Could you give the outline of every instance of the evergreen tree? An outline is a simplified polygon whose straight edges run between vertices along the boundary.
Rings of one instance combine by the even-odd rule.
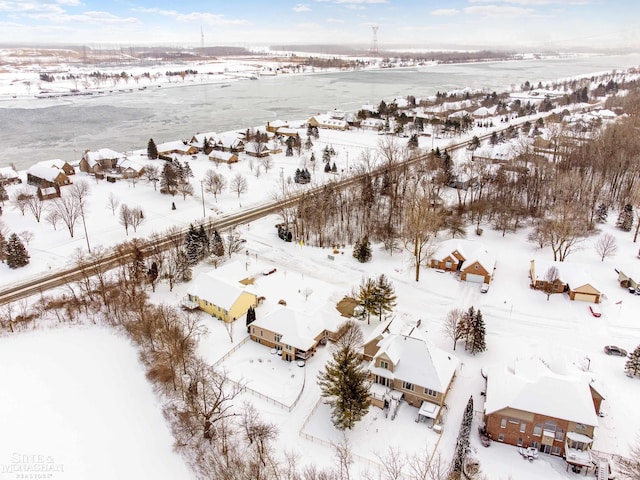
[[[473,339],[471,347],[471,353],[475,355],[476,353],[480,353],[486,351],[486,344],[485,337],[486,333],[485,326],[482,315],[480,310],[478,309],[475,313],[474,317],[472,321],[473,335]]]
[[[328,161],[325,165],[324,170],[325,173],[327,173],[331,172],[331,167],[329,162]]]
[[[630,204],[626,204],[623,209],[620,213],[617,220],[616,225],[621,229],[628,232],[632,230],[634,220],[633,215],[633,206]]]
[[[293,137],[289,136],[286,141],[286,156],[293,156],[293,152],[294,142],[295,144]]]
[[[382,321],[383,314],[391,312],[396,305],[396,301],[397,297],[393,286],[384,274],[381,274],[378,278],[375,285],[374,300],[374,308],[373,313],[379,315],[379,321]]]
[[[304,145],[307,150],[309,150],[313,147],[313,143],[310,136],[308,135]]]
[[[408,141],[408,147],[412,149],[414,149],[418,148],[419,143],[417,134],[413,134]]]
[[[631,376],[635,376],[640,374],[640,345],[638,345],[629,357],[625,365],[625,372]]]
[[[322,156],[323,162],[328,163],[330,163],[330,159],[331,157],[330,152],[328,146],[324,146],[326,147],[323,150],[323,154]]]
[[[9,237],[4,247],[6,262],[9,267],[13,269],[25,266],[29,263],[29,255],[23,243],[16,233],[12,233]]]
[[[605,223],[607,222],[608,214],[608,208],[606,204],[602,203],[600,203],[596,209],[595,214],[596,221],[599,223]]]
[[[184,251],[186,255],[189,265],[192,266],[196,265],[204,256],[202,244],[199,237],[198,232],[191,223],[189,229],[185,236],[184,247]]]
[[[167,193],[173,195],[176,193],[178,184],[178,175],[174,166],[168,162],[164,164],[160,180],[160,189],[161,193]]]
[[[360,284],[357,299],[364,312],[367,316],[367,323],[370,324],[370,315],[376,311],[376,283],[372,278],[368,278]]]
[[[310,162],[314,163],[316,160],[315,153],[313,152],[311,153]]]
[[[335,162],[334,161],[331,168],[331,172],[333,173],[337,173],[337,167]]]
[[[369,240],[367,236],[366,236],[361,239],[356,241],[353,251],[353,257],[357,259],[360,263],[364,263],[368,262],[371,258],[371,248]]]
[[[158,157],[158,152],[157,147],[153,139],[151,137],[150,139],[147,146],[147,154],[149,159],[157,159]]]
[[[223,257],[225,254],[225,249],[223,241],[217,230],[215,230],[211,239],[211,250],[212,254],[218,257]]]
[[[256,316],[254,307],[250,306],[247,312],[246,317],[246,326],[249,327],[249,326],[252,322],[256,320]]]
[[[370,404],[369,397],[369,373],[362,362],[358,351],[362,343],[362,333],[356,323],[352,321],[347,323],[344,335],[337,343],[331,359],[326,365],[324,370],[318,374],[318,383],[321,389],[321,395],[326,399],[332,410],[332,422],[339,430],[352,429],[358,421],[362,419],[367,412]]]
[[[469,439],[471,430],[473,415],[473,398],[472,395],[469,399],[465,409],[456,443],[455,453],[452,465],[452,470],[455,472],[462,472],[464,461],[470,449],[470,444]]]
[[[475,310],[472,305],[468,310],[463,317],[465,336],[464,334],[465,342],[465,351],[470,350],[473,344],[473,324],[475,317]]]
[[[4,263],[6,259],[6,240],[2,232],[0,232],[0,262]]]
[[[9,197],[8,196],[5,186],[0,181],[0,202],[3,206],[6,199],[7,201]]]

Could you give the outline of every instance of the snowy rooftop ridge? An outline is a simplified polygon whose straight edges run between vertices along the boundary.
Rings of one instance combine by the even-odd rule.
[[[394,364],[393,376],[406,382],[433,389],[439,392],[445,392],[459,365],[458,358],[418,338],[399,334],[389,334],[378,343],[379,349],[371,364],[370,369],[375,368],[375,360],[383,355],[387,356]]]
[[[239,283],[231,283],[218,277],[221,274],[215,270],[201,273],[189,287],[187,293],[191,295],[207,301],[225,310],[229,311],[236,301],[245,290]]]
[[[509,408],[556,418],[592,426],[598,426],[598,419],[593,402],[589,383],[575,376],[555,374],[537,358],[532,360],[518,360],[513,371],[509,371],[505,368],[498,368],[488,373],[485,407],[485,414],[491,414]]]
[[[535,280],[544,281],[546,274],[551,267],[555,267],[558,272],[558,278],[563,282],[569,285],[573,290],[586,285],[590,285],[595,288],[598,289],[592,278],[590,267],[586,264],[567,262],[559,262],[534,259],[534,266]]]
[[[457,251],[465,258],[464,262],[465,266],[470,265],[477,261],[491,273],[496,263],[496,255],[490,252],[483,243],[476,241],[461,239],[450,239],[441,242],[433,258],[441,261],[453,253],[452,252]]]

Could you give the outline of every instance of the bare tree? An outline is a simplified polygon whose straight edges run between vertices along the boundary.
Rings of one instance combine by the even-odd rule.
[[[25,193],[24,191],[20,191],[15,193],[15,194],[12,198],[12,203],[15,208],[24,216],[27,209],[27,198],[31,195],[30,192]]]
[[[75,201],[79,208],[84,230],[88,251],[91,252],[86,225],[85,216],[86,200],[90,192],[89,183],[82,179],[77,181],[72,185],[70,190],[71,196]]]
[[[75,225],[80,215],[80,209],[74,198],[69,195],[63,195],[62,197],[55,199],[53,207],[58,214],[60,218],[67,227],[71,237],[74,237],[74,231]]]
[[[131,224],[132,216],[132,211],[128,205],[122,204],[119,211],[119,220],[120,224],[124,226],[127,237],[128,235],[128,229]]]
[[[115,217],[115,212],[117,208],[120,204],[119,200],[113,192],[111,192],[108,197],[108,199],[107,206],[111,209],[113,217],[114,215]]]
[[[154,165],[146,165],[144,171],[144,175],[148,182],[153,182],[154,186],[154,192],[157,188],[157,183],[160,179],[160,171],[158,166]]]
[[[129,210],[130,214],[130,224],[133,228],[135,233],[137,232],[137,228],[141,225],[144,220],[144,213],[141,207],[137,206],[132,208]]]
[[[39,223],[42,215],[45,210],[45,203],[42,198],[37,195],[33,193],[27,188],[22,188],[18,193],[15,202],[22,204],[31,212],[38,223]],[[25,212],[21,210],[23,214]]]
[[[19,233],[19,236],[26,245],[28,246],[33,238],[34,234],[31,232],[26,230]]]
[[[234,227],[228,231],[224,239],[225,246],[225,250],[230,258],[234,253],[240,252],[244,248],[245,240],[241,238],[236,228]]]
[[[214,198],[217,202],[217,195],[222,193],[226,185],[226,181],[223,175],[222,175],[210,169],[206,171],[203,181],[208,191],[214,195]]]
[[[231,190],[236,193],[239,199],[241,194],[245,193],[247,191],[248,185],[246,178],[240,173],[237,173],[231,181],[230,186]]]
[[[186,197],[189,196],[193,195],[194,191],[193,187],[189,182],[185,181],[183,182],[179,182],[177,188],[178,192],[182,194],[183,198],[183,200],[186,200]]]
[[[453,349],[455,352],[457,341],[463,338],[465,334],[463,323],[465,312],[461,309],[456,308],[449,311],[447,314],[443,328],[444,333],[453,341]]]
[[[636,440],[636,443],[630,447],[630,453],[628,457],[622,457],[618,463],[619,473],[621,473],[623,477],[632,480],[640,480],[640,440]]]
[[[613,235],[609,234],[604,234],[598,238],[595,247],[596,251],[600,257],[602,262],[603,262],[605,258],[611,256],[615,256],[617,249],[617,243],[616,239]]]
[[[270,442],[277,437],[277,428],[272,424],[268,423],[261,419],[259,412],[250,403],[245,403],[241,421],[242,427],[249,445],[254,447],[257,455],[258,460],[263,466],[267,466],[267,460],[269,456]]]
[[[270,155],[265,156],[260,158],[260,162],[266,174],[273,166],[273,160]]]
[[[551,294],[554,293],[555,287],[559,279],[559,271],[555,266],[551,266],[545,273],[544,278],[545,282],[544,286],[544,290],[547,296],[547,302],[549,299]]]
[[[45,218],[45,220],[53,226],[54,230],[56,230],[57,224],[60,219],[60,215],[58,211],[54,209],[48,212]]]

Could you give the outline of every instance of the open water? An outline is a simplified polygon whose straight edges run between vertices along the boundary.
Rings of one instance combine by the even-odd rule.
[[[33,100],[19,107],[0,104],[0,167],[14,162],[18,169],[24,169],[37,161],[55,158],[78,161],[86,149],[110,148],[119,151],[144,149],[151,136],[157,143],[190,137],[195,133],[249,128],[264,124],[271,119],[298,120],[336,108],[349,111],[358,110],[363,104],[412,95],[418,98],[465,87],[504,91],[528,81],[535,83],[640,66],[640,54],[611,56],[593,56],[468,64],[440,65],[408,69],[391,69],[327,73],[299,76],[262,77],[257,81],[242,80],[225,84],[194,84],[182,87],[163,87],[97,97],[68,97],[52,100]]]

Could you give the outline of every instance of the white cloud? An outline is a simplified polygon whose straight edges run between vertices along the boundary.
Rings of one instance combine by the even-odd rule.
[[[311,8],[306,4],[298,4],[292,8],[293,11],[298,13],[303,12],[311,11]]]
[[[455,15],[459,13],[459,10],[455,9],[436,9],[431,12],[431,15],[438,16],[448,16]]]
[[[64,13],[64,10],[58,4],[44,3],[33,1],[0,1],[0,12],[7,12],[19,14],[28,13],[38,13],[38,12],[54,14]]]
[[[335,18],[329,18],[325,21],[327,21],[327,23],[335,23],[337,24],[344,23],[344,20]]]
[[[467,0],[471,3],[507,3],[526,6],[529,5],[533,6],[548,5],[559,5],[586,5],[592,2],[589,0]]]
[[[179,22],[199,22],[211,25],[247,25],[251,23],[248,20],[242,19],[227,19],[224,15],[205,12],[199,12],[181,13],[174,10],[166,10],[155,8],[136,7],[131,9],[132,11],[144,13],[150,13],[173,18]]]
[[[388,3],[388,0],[335,0],[336,5],[337,4],[383,4]]]
[[[108,12],[98,11],[86,11],[79,14],[73,14],[61,13],[52,17],[45,13],[31,13],[23,15],[28,18],[40,20],[46,20],[58,24],[72,23],[93,24],[108,24],[112,25],[131,24],[139,24],[140,22],[137,18],[131,17],[121,17]]]
[[[535,10],[530,8],[526,8],[511,6],[485,5],[487,6],[473,6],[464,8],[464,12],[471,15],[490,17],[512,17],[529,16],[535,13]]]
[[[56,0],[57,3],[61,5],[72,6],[79,6],[84,5],[79,1],[81,0]]]

